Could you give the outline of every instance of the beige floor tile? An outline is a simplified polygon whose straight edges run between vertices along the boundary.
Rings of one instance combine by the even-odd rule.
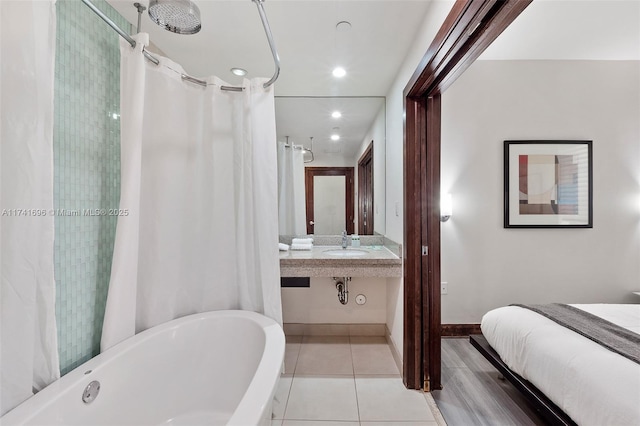
[[[376,336],[385,337],[385,324],[349,324],[349,336]]]
[[[285,357],[284,361],[285,367],[285,371],[284,372],[285,376],[292,376],[294,373],[300,350],[302,341],[302,336],[286,336]]]
[[[430,422],[431,421],[421,422],[411,422],[401,421],[393,422],[395,421],[388,422],[382,421],[384,422],[361,422],[360,425],[363,426],[438,426],[438,423],[434,421]]]
[[[348,336],[304,336],[295,370],[295,375],[353,375],[353,368],[350,345]]]
[[[290,392],[293,377],[289,376],[282,376],[279,381],[274,398],[273,402],[272,411],[272,419],[283,419],[287,402]]]
[[[303,341],[303,336],[301,335],[287,335],[286,338],[286,343],[297,344],[301,344]]]
[[[274,419],[272,420],[271,421],[270,426],[282,426],[283,424],[283,420],[281,419]]]
[[[343,421],[359,421],[358,415],[356,394],[354,378],[345,376],[301,377],[295,376],[293,381],[289,398],[284,416],[285,420],[310,420]]]
[[[285,420],[282,426],[359,426],[359,422],[345,422],[323,421],[305,421],[289,420]]]
[[[406,389],[400,378],[388,377],[355,377],[360,418],[361,421],[436,421],[421,391]]]
[[[363,374],[372,375],[379,374],[384,375],[395,374],[399,375],[398,369],[394,360],[390,349],[384,337],[366,336],[352,336],[350,339],[354,371],[355,375]]]

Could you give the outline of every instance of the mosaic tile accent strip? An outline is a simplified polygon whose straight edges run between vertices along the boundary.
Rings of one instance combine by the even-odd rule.
[[[109,280],[117,217],[100,214],[99,209],[118,208],[120,193],[120,124],[119,120],[120,60],[118,35],[79,0],[57,0],[57,20],[54,113],[54,169],[55,249],[56,311],[61,373],[65,374],[99,353],[99,346]],[[105,0],[95,0],[94,4],[122,28],[129,29],[129,24]]]

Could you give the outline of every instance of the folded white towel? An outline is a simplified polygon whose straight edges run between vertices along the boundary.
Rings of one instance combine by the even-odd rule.
[[[283,243],[279,243],[279,251],[288,251],[289,249],[289,245]]]
[[[305,250],[309,251],[312,250],[313,246],[313,244],[297,244],[293,243],[290,248],[292,249],[290,250]]]
[[[313,242],[313,238],[293,238],[292,240],[292,244],[312,244]]]

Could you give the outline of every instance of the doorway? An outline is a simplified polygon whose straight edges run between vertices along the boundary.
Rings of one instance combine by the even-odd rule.
[[[373,208],[374,204],[373,159],[373,140],[363,154],[358,162],[358,234],[363,235],[374,235],[374,213]]]
[[[440,159],[441,95],[519,15],[533,0],[460,0],[455,3],[419,65],[404,90],[405,106],[404,159],[404,252],[405,256],[404,293],[404,315],[403,380],[407,388],[429,391],[441,388],[441,324],[440,275]]]
[[[307,234],[326,234],[334,235],[346,230],[348,234],[354,233],[354,167],[306,167],[305,172],[305,190],[307,230]],[[337,193],[342,199],[335,199]]]

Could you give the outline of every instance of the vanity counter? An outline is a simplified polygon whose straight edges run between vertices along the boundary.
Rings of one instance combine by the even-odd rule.
[[[387,248],[383,246],[364,246],[356,248],[350,247],[345,250],[362,250],[368,252],[360,256],[345,257],[333,255],[326,252],[333,250],[339,251],[344,250],[339,246],[314,246],[311,251],[280,251],[280,269],[282,277],[335,277],[339,276],[360,277],[400,277],[402,273],[402,260]]]

